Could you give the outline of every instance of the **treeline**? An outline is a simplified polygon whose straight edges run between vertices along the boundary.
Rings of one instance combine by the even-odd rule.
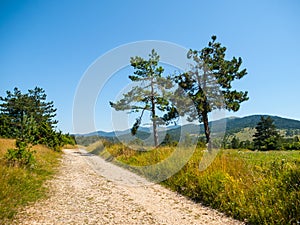
[[[263,117],[263,115],[255,128],[257,132],[253,136],[253,141],[248,140],[244,141],[241,141],[234,135],[230,142],[226,141],[224,143],[224,148],[229,148],[236,149],[243,148],[241,149],[260,150],[264,150],[262,151],[271,150],[300,150],[300,144],[298,136],[293,136],[287,135],[290,137],[283,137],[279,132],[277,128],[274,123],[274,120],[270,117]],[[286,132],[289,134],[291,132]]]
[[[270,116],[266,117],[262,116],[257,124],[255,128],[256,132],[253,137],[253,140],[245,140],[241,141],[234,133],[226,134],[222,140],[218,139],[214,140],[214,145],[220,147],[224,149],[240,149],[259,150],[263,151],[272,150],[300,150],[300,141],[298,135],[298,130],[291,131],[287,129],[285,137],[281,135],[279,131],[275,125],[274,120]],[[180,137],[175,134],[167,133],[161,145],[166,146],[176,146]],[[206,145],[204,136],[200,136],[198,139],[197,146],[200,147],[205,147]],[[188,134],[185,135],[188,136]],[[187,137],[184,138],[187,139]]]
[[[282,137],[273,148],[269,147],[270,148],[264,150],[300,150],[300,141],[298,137],[296,136],[294,137],[286,138]],[[231,140],[224,141],[224,145],[223,143],[224,148],[231,149],[243,149],[256,150],[260,150],[256,148],[255,149],[255,145],[254,141],[247,140],[243,141],[241,141],[238,137],[234,136],[233,136]]]
[[[218,148],[220,147],[224,149],[238,149],[259,150],[263,151],[270,150],[300,150],[300,140],[298,136],[299,132],[298,130],[286,130],[285,135],[281,135],[280,132],[275,125],[274,121],[271,116],[266,117],[262,116],[260,120],[256,126],[256,132],[252,140],[241,140],[236,136],[235,132],[226,133],[224,137],[214,138],[212,145]],[[76,139],[77,144],[87,146],[100,140],[114,144],[117,144],[122,142],[126,142],[130,144],[138,144],[142,146],[146,146],[152,143],[143,142],[145,138],[149,137],[149,133],[144,133],[139,131],[140,133],[136,135],[136,139],[132,140],[121,137],[121,140],[117,137],[103,137],[95,135],[93,136],[77,136]],[[185,132],[185,134],[181,141],[186,145],[192,145],[196,143],[198,148],[199,147],[204,149],[207,145],[204,134],[200,130],[200,136],[198,137],[192,134]],[[160,146],[177,146],[181,137],[181,132],[176,131],[172,130],[168,130],[160,144]]]
[[[41,87],[35,87],[33,90],[29,89],[27,93],[22,93],[17,87],[12,91],[7,91],[5,97],[0,97],[0,137],[16,139],[16,149],[8,149],[7,160],[13,164],[26,164],[24,165],[32,164],[33,158],[33,152],[29,150],[33,145],[42,144],[56,151],[60,151],[63,145],[70,144],[75,145],[75,140],[70,134],[64,134],[60,131],[57,131],[56,126],[58,122],[55,118],[57,109],[54,106],[53,101],[48,102],[46,93]]]

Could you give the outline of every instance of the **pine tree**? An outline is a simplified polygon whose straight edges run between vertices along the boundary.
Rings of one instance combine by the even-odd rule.
[[[25,136],[30,139],[32,143],[42,143],[46,144],[48,140],[44,138],[50,135],[48,134],[53,132],[58,121],[54,120],[56,110],[52,101],[47,103],[46,99],[47,97],[44,90],[41,88],[37,87],[32,90],[28,90],[28,93],[22,93],[18,88],[14,88],[13,92],[9,91],[6,92],[7,96],[5,97],[0,97],[0,101],[3,101],[0,105],[0,123],[2,127],[0,131],[0,136],[11,138],[17,138],[23,140]]]
[[[276,127],[272,118],[268,116],[266,118],[262,116],[256,127],[256,132],[253,137],[254,145],[255,149],[262,150],[275,150],[280,148],[280,143],[281,137],[276,128]]]
[[[208,46],[199,51],[195,50],[189,50],[187,57],[191,59],[195,62],[193,68],[189,71],[175,76],[174,79],[177,84],[184,90],[186,96],[192,100],[195,106],[191,107],[186,107],[185,113],[190,121],[198,120],[200,124],[203,122],[205,130],[206,142],[210,144],[210,130],[208,120],[208,113],[216,109],[225,109],[234,111],[238,111],[242,102],[248,100],[247,92],[232,90],[232,81],[243,78],[247,74],[246,69],[240,70],[240,67],[243,59],[234,57],[230,60],[226,60],[225,57],[226,47],[221,46],[221,44],[216,41],[216,36],[212,36],[212,41],[208,42]],[[178,90],[181,94],[185,94],[182,91]]]
[[[167,97],[171,94],[168,90],[172,88],[172,80],[162,77],[164,70],[159,64],[159,55],[153,49],[148,59],[144,59],[138,56],[132,57],[130,61],[131,65],[134,69],[134,75],[129,76],[130,80],[137,83],[129,92],[124,94],[122,99],[116,102],[117,103],[110,102],[111,107],[118,111],[124,111],[126,110],[131,112],[140,113],[131,130],[132,135],[135,135],[140,125],[145,111],[149,111],[151,114],[151,118],[153,129],[154,143],[155,147],[159,144],[157,127],[171,120],[170,113],[175,113],[174,107],[169,102]],[[158,111],[166,114],[158,117]]]
[[[235,136],[234,136],[231,141],[231,148],[234,149],[238,149],[240,146],[240,142],[239,138],[238,138]]]

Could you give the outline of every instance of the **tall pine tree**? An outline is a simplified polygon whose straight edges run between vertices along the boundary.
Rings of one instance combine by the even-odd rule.
[[[149,56],[149,59],[145,59],[138,56],[132,57],[130,61],[131,65],[134,69],[134,74],[129,76],[130,80],[136,83],[136,85],[129,92],[124,94],[122,99],[116,102],[117,103],[110,102],[111,107],[118,111],[122,111],[126,110],[130,112],[140,113],[132,127],[131,131],[132,135],[135,135],[141,123],[145,110],[150,112],[153,130],[154,143],[155,147],[159,145],[158,134],[158,126],[164,124],[166,121],[166,117],[169,121],[169,112],[175,112],[174,107],[169,103],[168,98],[170,94],[168,90],[172,88],[172,80],[162,77],[164,70],[159,64],[159,56],[154,48]],[[159,116],[158,112],[165,113],[163,116]]]
[[[195,50],[189,50],[187,57],[194,61],[194,65],[190,71],[177,75],[174,78],[175,82],[185,91],[177,90],[193,101],[194,105],[193,107],[187,107],[185,110],[185,114],[187,114],[190,121],[197,120],[201,123],[203,122],[205,130],[206,142],[210,144],[210,130],[208,118],[208,113],[209,113],[216,109],[225,109],[234,111],[238,111],[242,102],[248,100],[247,92],[232,90],[232,81],[243,78],[247,74],[246,69],[239,70],[243,59],[234,57],[230,60],[225,59],[226,46],[225,48],[218,42],[216,42],[216,36],[212,36],[212,41],[208,42],[208,46],[199,51]]]

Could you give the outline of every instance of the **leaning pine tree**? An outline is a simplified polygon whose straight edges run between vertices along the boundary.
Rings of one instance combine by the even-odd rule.
[[[131,66],[135,69],[134,74],[129,76],[130,80],[138,84],[122,96],[124,97],[115,103],[110,102],[111,107],[118,111],[128,111],[136,113],[140,113],[132,127],[131,131],[132,135],[135,135],[140,125],[145,111],[149,111],[150,112],[153,129],[154,143],[155,147],[159,145],[158,134],[158,126],[164,124],[168,118],[170,121],[170,112],[175,112],[174,108],[167,99],[170,94],[168,90],[172,88],[172,81],[169,79],[162,76],[164,69],[159,65],[159,56],[153,48],[148,60],[137,56],[130,59]],[[166,113],[159,117],[158,112],[161,114]]]
[[[185,114],[188,115],[188,120],[192,121],[197,120],[204,125],[206,140],[210,147],[210,130],[208,118],[208,113],[209,113],[216,109],[225,109],[234,111],[238,111],[242,102],[248,100],[247,92],[232,90],[232,81],[243,78],[247,74],[246,69],[239,70],[243,59],[234,57],[230,60],[225,59],[225,55],[226,47],[221,46],[221,44],[216,41],[216,36],[212,36],[212,41],[208,42],[208,46],[199,51],[195,50],[189,50],[187,57],[193,60],[194,64],[191,70],[187,72],[174,76],[175,81],[179,86],[181,88],[177,90],[177,95],[181,94],[193,100],[194,106],[185,108]]]

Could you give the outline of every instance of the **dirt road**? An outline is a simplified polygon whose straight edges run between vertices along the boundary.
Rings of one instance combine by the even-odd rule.
[[[126,170],[115,166],[96,156],[87,153],[83,150],[64,150],[60,171],[48,184],[50,188],[49,198],[40,201],[34,204],[29,206],[19,213],[13,224],[116,224],[175,224],[186,225],[195,224],[242,224],[211,209],[207,208],[188,200],[184,197],[172,192],[157,184],[152,184],[146,181],[142,178]]]

